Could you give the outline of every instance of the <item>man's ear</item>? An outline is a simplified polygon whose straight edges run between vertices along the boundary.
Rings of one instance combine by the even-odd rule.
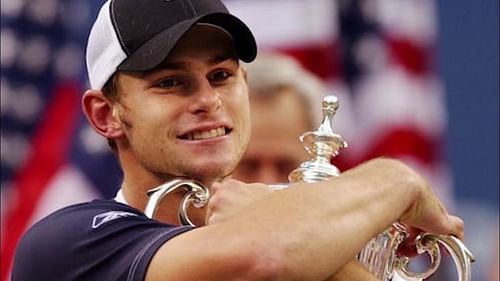
[[[87,119],[96,132],[109,139],[116,139],[124,135],[122,128],[122,124],[114,110],[115,110],[113,103],[103,95],[102,91],[96,90],[87,90],[83,96],[82,101],[82,109]]]

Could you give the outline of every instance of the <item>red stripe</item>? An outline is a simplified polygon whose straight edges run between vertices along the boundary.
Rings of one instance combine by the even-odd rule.
[[[439,152],[440,148],[437,141],[425,135],[420,131],[414,128],[403,127],[401,128],[394,128],[381,137],[372,147],[367,156],[367,158],[362,161],[379,156],[397,157],[411,156],[417,159],[424,164],[430,164],[438,162]]]
[[[326,80],[338,77],[339,76],[340,64],[337,44],[334,42],[326,42],[322,44],[312,45],[308,45],[301,47],[280,47],[278,50],[291,56],[298,60],[304,67],[314,73],[321,78]]]
[[[40,126],[32,142],[32,153],[24,166],[19,170],[15,180],[15,186],[17,194],[10,210],[6,216],[4,240],[2,240],[1,257],[1,267],[0,280],[6,281],[12,262],[15,249],[19,239],[25,230],[32,217],[38,202],[50,181],[67,158],[69,148],[74,131],[76,127],[79,109],[79,89],[74,84],[66,84],[57,88],[44,116]]]
[[[394,60],[401,65],[409,72],[415,75],[422,75],[431,71],[433,66],[432,67],[433,58],[431,57],[432,53],[432,49],[427,46],[422,46],[411,40],[406,38],[387,38],[387,43],[390,50],[391,55]]]

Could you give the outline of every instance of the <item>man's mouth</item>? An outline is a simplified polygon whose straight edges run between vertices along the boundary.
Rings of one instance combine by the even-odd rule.
[[[180,139],[187,140],[202,140],[220,137],[230,133],[231,129],[222,126],[222,127],[217,128],[209,130],[197,131],[188,133],[181,136],[180,135]]]

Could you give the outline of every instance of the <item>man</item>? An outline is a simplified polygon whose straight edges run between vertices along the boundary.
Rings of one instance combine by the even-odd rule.
[[[288,182],[288,174],[302,163],[310,158],[298,138],[303,133],[307,131],[315,131],[321,119],[321,100],[326,91],[321,81],[311,73],[303,68],[299,63],[287,55],[270,52],[261,52],[253,62],[244,66],[247,72],[250,91],[251,125],[251,139],[245,154],[233,174],[233,178],[247,182],[257,182],[269,184],[284,183]]]
[[[13,280],[296,280],[358,279],[348,277],[367,273],[351,261],[366,242],[396,220],[427,231],[463,236],[462,221],[448,214],[422,178],[399,162],[391,160],[375,160],[346,172],[339,179],[311,184],[297,184],[291,188],[274,192],[262,184],[247,184],[227,179],[243,154],[250,135],[248,92],[244,71],[238,60],[249,62],[254,59],[256,52],[255,42],[248,28],[240,21],[229,14],[221,2],[214,0],[112,0],[105,3],[89,36],[87,59],[91,88],[82,98],[83,110],[94,129],[109,140],[123,168],[124,178],[117,201],[97,201],[71,206],[53,213],[35,225],[25,234],[17,250],[13,272]],[[206,226],[194,228],[179,225],[176,219],[181,193],[169,195],[162,203],[154,221],[141,213],[148,199],[148,190],[176,177],[195,178],[211,189],[212,197],[207,207],[191,217],[196,224]]]

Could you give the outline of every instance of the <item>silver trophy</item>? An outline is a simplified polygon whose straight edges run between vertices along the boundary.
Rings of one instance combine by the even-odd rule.
[[[424,233],[418,236],[415,242],[418,254],[426,253],[430,256],[431,264],[429,269],[424,272],[413,272],[408,268],[410,258],[398,255],[397,250],[399,246],[409,235],[404,225],[395,222],[392,226],[371,240],[361,251],[357,256],[358,260],[374,275],[381,281],[391,281],[396,273],[404,280],[410,281],[427,278],[436,272],[439,267],[441,259],[441,244],[450,253],[455,263],[458,274],[458,281],[471,281],[471,263],[476,259],[459,239],[450,235],[439,235],[428,233]],[[304,162],[296,169],[289,174],[289,183],[323,181],[340,175],[339,169],[331,164],[330,160],[337,155],[342,148],[346,148],[347,144],[341,136],[334,133],[332,126],[333,118],[339,105],[337,97],[330,95],[324,98],[322,104],[323,119],[318,129],[313,132],[305,132],[300,136],[300,140],[311,157],[309,161]],[[182,224],[194,226],[187,213],[187,208],[191,204],[195,207],[200,208],[206,205],[210,197],[208,189],[198,182],[188,179],[175,179],[149,191],[150,198],[145,209],[145,213],[148,217],[152,218],[158,205],[166,195],[177,189],[183,189],[187,192],[178,209],[179,220]],[[272,187],[276,189],[286,188],[288,184],[281,184]]]
[[[451,255],[456,265],[459,281],[471,281],[471,263],[475,258],[460,240],[450,235],[440,235],[425,233],[418,236],[415,241],[418,254],[426,253],[430,256],[431,264],[429,269],[424,272],[412,272],[408,267],[411,258],[397,255],[397,250],[399,246],[409,235],[404,225],[397,222],[370,241],[361,251],[357,257],[360,262],[367,267],[370,272],[382,281],[390,281],[396,273],[405,280],[425,279],[434,274],[439,267],[441,258],[441,245],[443,245]],[[338,154],[340,149],[347,147],[347,144],[340,135],[334,133],[332,126],[333,117],[339,105],[338,99],[334,96],[326,96],[323,101],[323,119],[317,131],[313,132],[307,132],[301,135],[300,139],[306,150],[313,158],[303,163],[289,175],[289,181],[293,183],[302,181],[311,182],[327,180],[340,175],[339,170],[329,161]]]

